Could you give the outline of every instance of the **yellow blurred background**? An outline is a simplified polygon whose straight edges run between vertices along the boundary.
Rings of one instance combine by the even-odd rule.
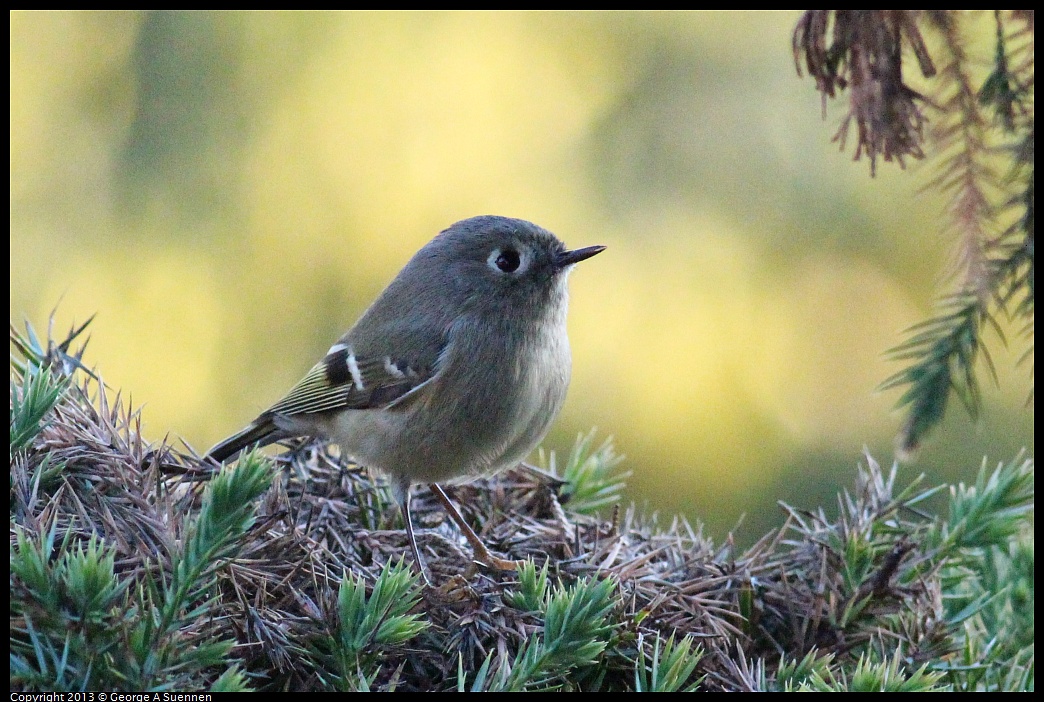
[[[781,520],[777,499],[806,508],[834,505],[837,487],[850,485],[864,444],[884,465],[892,462],[898,392],[875,394],[875,386],[901,367],[883,358],[904,328],[927,317],[952,243],[941,235],[943,198],[920,190],[932,170],[879,163],[878,176],[832,144],[842,107],[830,104],[825,122],[812,81],[797,78],[789,44],[797,13],[384,13],[16,12],[11,13],[11,317],[43,327],[56,304],[60,330],[97,312],[87,358],[109,384],[143,407],[147,438],[180,437],[200,451],[243,425],[285,392],[353,321],[421,244],[454,221],[481,213],[532,219],[573,246],[606,244],[610,249],[571,275],[574,376],[567,404],[545,446],[566,453],[577,434],[597,426],[627,457],[630,498],[667,514],[679,511],[703,522],[718,540],[746,514],[737,536],[746,542]],[[1029,366],[1015,367],[1025,343],[1012,331],[1010,349],[987,337],[1000,378],[999,389],[983,374],[985,416],[974,425],[957,403],[905,477],[926,471],[932,481],[972,478],[984,454],[994,464],[1033,444]]]

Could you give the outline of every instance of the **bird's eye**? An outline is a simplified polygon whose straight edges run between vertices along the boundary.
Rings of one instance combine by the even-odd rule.
[[[490,262],[500,271],[506,273],[511,273],[517,271],[521,263],[520,253],[512,249],[495,250],[490,257]]]

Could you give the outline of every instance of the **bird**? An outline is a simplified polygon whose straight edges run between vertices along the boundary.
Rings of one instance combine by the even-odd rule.
[[[351,460],[385,474],[402,514],[412,554],[424,581],[430,585],[417,543],[410,510],[412,484],[426,483],[473,548],[475,560],[497,570],[514,570],[519,562],[496,557],[473,531],[439,484],[456,483],[518,465],[543,439],[563,405],[571,373],[571,355],[566,327],[568,301],[567,278],[574,265],[604,251],[602,244],[570,250],[551,232],[526,220],[484,214],[454,223],[420,248],[356,322],[288,393],[243,429],[213,446],[206,455],[220,464],[245,450],[300,436],[320,436],[334,441]]]

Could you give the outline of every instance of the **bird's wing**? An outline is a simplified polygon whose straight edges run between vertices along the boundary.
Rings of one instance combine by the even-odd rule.
[[[448,343],[444,334],[438,334],[436,343],[418,343],[416,335],[403,335],[402,343],[390,344],[405,351],[399,356],[355,353],[346,337],[332,347],[325,357],[317,364],[278,402],[260,415],[246,428],[212,448],[207,454],[218,461],[226,460],[249,446],[262,446],[299,434],[298,430],[289,428],[279,419],[345,409],[375,409],[392,411],[404,408],[421,396],[437,377],[440,364]]]
[[[324,412],[339,409],[390,409],[403,406],[434,378],[436,364],[394,358],[390,356],[376,357],[356,356],[346,344],[338,343],[287,394],[264,414],[289,416]]]

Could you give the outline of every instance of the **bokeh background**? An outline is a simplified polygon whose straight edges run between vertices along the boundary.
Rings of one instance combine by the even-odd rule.
[[[731,528],[744,543],[781,521],[778,499],[804,508],[833,507],[837,489],[850,484],[864,445],[884,464],[892,463],[898,392],[875,393],[875,387],[900,367],[883,356],[906,327],[928,317],[953,243],[942,234],[944,199],[921,188],[932,176],[931,167],[879,164],[877,177],[830,141],[843,111],[840,105],[823,107],[811,81],[797,77],[789,44],[797,13],[391,13],[17,12],[11,13],[11,319],[43,326],[54,307],[59,330],[96,313],[87,359],[108,384],[142,407],[148,438],[181,438],[200,451],[244,424],[288,389],[356,318],[417,248],[455,220],[487,212],[529,219],[554,231],[571,246],[606,244],[610,249],[571,276],[574,377],[566,407],[544,446],[565,453],[581,431],[613,436],[632,473],[627,496],[666,515],[683,512],[721,540]],[[931,481],[972,479],[984,455],[994,464],[1033,444],[1029,366],[1015,367],[1025,344],[987,337],[1001,383],[984,380],[985,412],[977,425],[957,405],[903,477],[927,472]]]

